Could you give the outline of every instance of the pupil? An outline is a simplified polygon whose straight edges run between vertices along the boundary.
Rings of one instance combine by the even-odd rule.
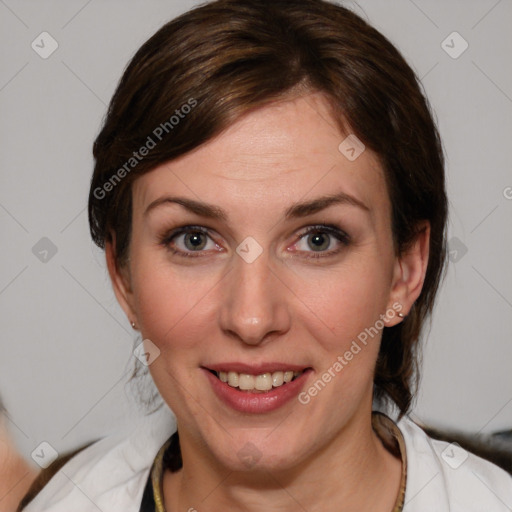
[[[316,235],[312,235],[311,241],[313,245],[310,244],[311,248],[316,249],[324,249],[328,247],[328,242],[327,237],[323,234],[314,234]]]
[[[189,249],[194,249],[203,248],[205,244],[206,243],[200,239],[204,235],[201,233],[192,233],[194,234],[189,234],[185,239],[185,243]]]

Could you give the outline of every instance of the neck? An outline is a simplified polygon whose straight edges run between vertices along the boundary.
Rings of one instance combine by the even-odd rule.
[[[401,474],[401,461],[388,452],[371,427],[371,409],[351,424],[311,456],[286,471],[267,470],[234,472],[226,468],[210,465],[198,451],[184,449],[183,468],[175,473],[167,472],[164,476],[164,495],[167,512],[179,510],[206,510],[213,512],[229,509],[235,511],[260,511],[264,509],[286,512],[300,510],[331,512],[354,512],[358,511],[387,512],[392,510],[399,490]],[[188,441],[180,439],[182,446]]]

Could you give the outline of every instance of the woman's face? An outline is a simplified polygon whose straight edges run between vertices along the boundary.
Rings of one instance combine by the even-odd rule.
[[[129,267],[120,273],[113,268],[111,246],[107,249],[116,293],[129,318],[136,322],[143,336],[161,351],[149,368],[160,393],[177,417],[185,457],[195,450],[210,461],[232,469],[294,467],[329,446],[369,430],[374,371],[383,326],[399,323],[398,310],[406,313],[421,289],[426,246],[399,261],[395,255],[391,231],[391,207],[381,166],[372,151],[352,146],[338,130],[321,95],[311,94],[292,101],[281,102],[251,113],[217,138],[177,160],[161,166],[135,180],[133,187],[133,223]],[[295,374],[300,373],[292,382],[281,384]]]

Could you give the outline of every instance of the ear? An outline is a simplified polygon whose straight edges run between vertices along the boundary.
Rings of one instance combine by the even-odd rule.
[[[404,252],[396,257],[394,269],[392,288],[388,307],[406,316],[419,296],[422,290],[428,264],[429,254],[430,230],[430,222],[424,221],[418,228],[418,232],[415,238]],[[391,326],[395,325],[401,321],[400,317],[396,316],[387,322],[387,326]]]
[[[106,261],[108,270],[112,284],[117,300],[124,311],[130,323],[134,323],[137,324],[137,317],[135,307],[134,308],[135,302],[131,284],[131,279],[129,269],[129,267],[120,268],[116,262],[115,253],[115,236],[112,236],[112,241],[106,242],[105,249]]]

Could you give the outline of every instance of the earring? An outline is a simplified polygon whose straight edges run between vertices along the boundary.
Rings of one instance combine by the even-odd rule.
[[[399,317],[403,319],[404,317],[405,319],[405,315],[403,313],[399,312],[398,315]]]
[[[135,331],[137,328],[137,327],[135,323],[135,322],[132,321],[131,324],[132,327]]]

